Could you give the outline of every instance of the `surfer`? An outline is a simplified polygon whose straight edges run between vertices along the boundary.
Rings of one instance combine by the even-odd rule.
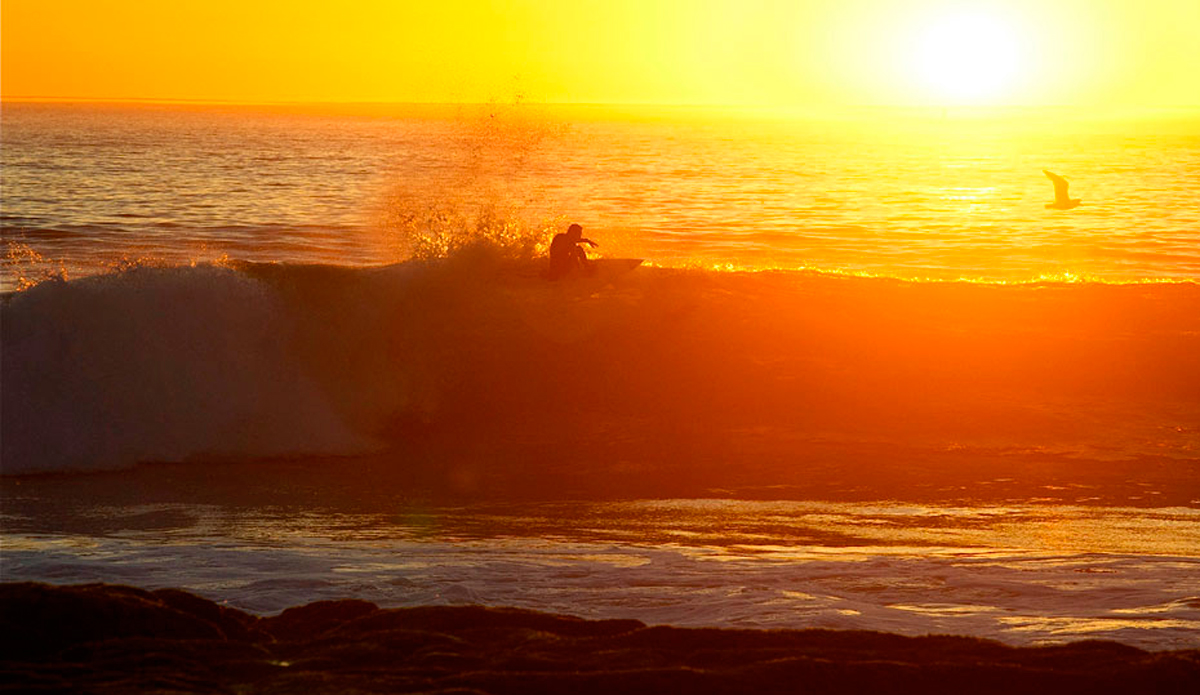
[[[550,264],[548,275],[549,279],[558,279],[574,273],[589,273],[590,265],[585,252],[579,245],[585,243],[593,247],[599,246],[596,242],[582,237],[583,228],[578,224],[571,224],[566,232],[555,235],[549,248]]]

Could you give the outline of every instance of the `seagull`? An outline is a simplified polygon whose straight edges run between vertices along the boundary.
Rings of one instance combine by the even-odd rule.
[[[1068,188],[1069,184],[1068,180],[1061,176],[1053,173],[1047,170],[1043,170],[1044,174],[1053,182],[1055,193],[1055,201],[1052,203],[1048,203],[1044,206],[1049,209],[1054,209],[1065,210],[1074,208],[1081,204],[1081,199],[1071,199],[1068,194]]]

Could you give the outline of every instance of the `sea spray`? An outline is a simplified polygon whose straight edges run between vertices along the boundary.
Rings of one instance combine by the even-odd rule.
[[[454,258],[464,248],[481,244],[510,257],[527,259],[546,253],[551,235],[564,229],[570,221],[564,213],[577,207],[578,201],[566,197],[547,173],[553,153],[567,137],[568,128],[517,97],[512,101],[459,107],[455,116],[446,123],[436,160],[400,162],[385,180],[383,193],[372,206],[372,233],[378,245],[388,250],[390,260]]]

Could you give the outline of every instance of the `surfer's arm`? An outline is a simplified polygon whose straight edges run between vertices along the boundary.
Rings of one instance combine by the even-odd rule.
[[[592,247],[597,247],[598,245],[597,243],[591,240],[586,238],[581,238],[583,239],[580,239],[579,243],[586,243],[590,245]]]

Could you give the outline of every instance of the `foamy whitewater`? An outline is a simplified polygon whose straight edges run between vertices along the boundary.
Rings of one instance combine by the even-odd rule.
[[[830,121],[668,112],[428,106],[354,113],[230,108],[4,105],[2,234],[7,245],[1,315],[2,579],[177,586],[259,613],[322,598],[359,597],[390,606],[472,602],[690,626],[823,627],[972,634],[1024,645],[1104,637],[1151,649],[1200,646],[1200,186],[1200,126],[1197,121],[870,114]],[[542,278],[549,235],[579,220],[604,256],[646,258],[633,272],[553,283]],[[1044,167],[1066,174],[1083,207],[1053,212]]]

